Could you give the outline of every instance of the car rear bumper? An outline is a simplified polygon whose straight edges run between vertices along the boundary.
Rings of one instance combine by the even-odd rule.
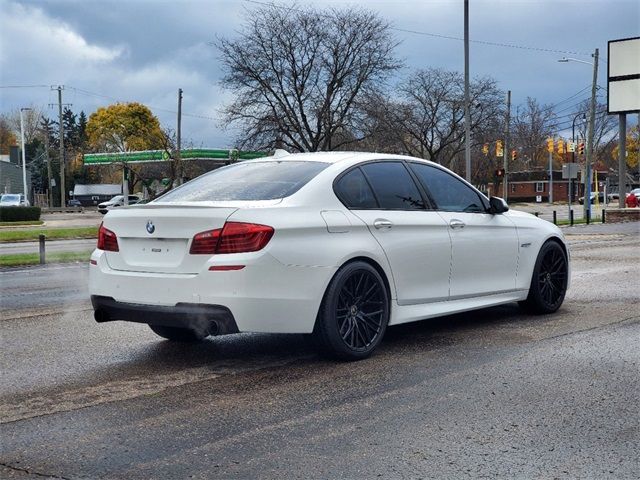
[[[179,303],[174,306],[144,305],[117,301],[111,297],[92,295],[91,300],[94,310],[94,318],[98,323],[120,320],[161,326],[185,328],[189,328],[197,331],[214,335],[230,334],[239,332],[234,317],[227,307],[215,305]]]
[[[190,326],[191,317],[217,320],[222,317],[221,331],[280,333],[310,333],[313,329],[319,306],[328,283],[335,272],[336,267],[308,267],[284,265],[267,254],[247,254],[244,262],[245,268],[235,271],[209,271],[208,266],[221,263],[215,256],[203,265],[200,273],[186,274],[174,274],[124,271],[111,268],[102,251],[96,250],[91,256],[92,264],[89,270],[89,291],[95,306],[106,308],[108,319],[112,319],[148,323],[156,316],[167,326]],[[169,325],[173,318],[178,323]],[[234,321],[227,322],[226,315]]]

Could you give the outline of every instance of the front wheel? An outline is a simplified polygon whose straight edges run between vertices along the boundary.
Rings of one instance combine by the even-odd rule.
[[[149,325],[152,331],[158,335],[164,338],[172,341],[188,343],[192,343],[201,341],[205,339],[207,335],[192,329],[187,328],[171,327],[156,325]]]
[[[360,261],[355,261],[344,266],[337,272],[327,288],[317,319],[314,335],[325,353],[333,357],[348,360],[359,360],[368,357],[380,343],[385,332],[389,318],[389,295],[382,277],[370,264]]]
[[[567,257],[562,247],[556,241],[548,241],[542,247],[539,253],[535,264],[528,296],[526,300],[519,304],[527,310],[539,314],[546,314],[556,312],[563,302],[566,293],[568,281],[568,264]]]

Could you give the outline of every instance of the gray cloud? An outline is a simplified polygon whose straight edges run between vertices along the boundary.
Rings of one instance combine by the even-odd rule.
[[[150,105],[163,124],[174,126],[177,89],[184,88],[184,112],[195,116],[185,116],[182,129],[195,145],[226,146],[232,144],[233,132],[223,131],[214,119],[231,94],[220,89],[217,83],[221,73],[216,50],[208,44],[217,36],[229,36],[241,29],[244,13],[257,7],[244,1],[83,1],[63,0],[39,2],[0,0],[0,73],[1,85],[64,84],[70,87],[65,92],[65,101],[73,103],[73,110],[90,112],[117,99],[138,101]],[[607,40],[639,35],[640,27],[640,4],[634,0],[557,2],[551,1],[490,1],[471,0],[471,38],[481,40],[588,53],[598,46],[605,57]],[[563,54],[526,49],[508,48],[472,43],[471,71],[474,76],[490,75],[497,79],[503,89],[512,89],[515,104],[523,102],[528,95],[547,103],[554,103],[571,95],[590,83],[591,73],[588,65],[556,63]],[[370,0],[354,3],[377,11],[397,28],[462,37],[462,1],[408,1]],[[434,66],[459,70],[463,69],[463,44],[459,41],[397,31],[396,36],[401,42],[397,52],[410,69]],[[1,111],[31,104],[45,107],[56,99],[48,88],[0,89]],[[336,0],[312,1],[315,6],[343,7],[345,2]],[[605,85],[606,63],[601,63],[600,84]],[[589,61],[589,55],[579,58]]]

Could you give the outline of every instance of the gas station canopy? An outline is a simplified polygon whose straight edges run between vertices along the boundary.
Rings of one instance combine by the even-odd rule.
[[[103,165],[121,163],[136,163],[161,162],[170,160],[170,156],[168,152],[164,150],[149,150],[145,151],[124,152],[104,153],[98,153],[84,154],[83,165]],[[182,160],[200,160],[229,161],[246,160],[269,156],[268,152],[254,151],[241,151],[233,149],[182,149],[180,156]]]

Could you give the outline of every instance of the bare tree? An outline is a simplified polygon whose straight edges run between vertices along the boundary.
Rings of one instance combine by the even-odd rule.
[[[226,72],[221,82],[224,87],[235,94],[236,98],[225,110],[225,122],[239,125],[241,129],[239,148],[271,148],[278,142],[295,151],[335,150],[360,139],[364,136],[359,127],[362,111],[360,102],[366,92],[379,90],[387,76],[401,65],[392,54],[397,44],[390,32],[389,24],[370,11],[355,8],[319,10],[309,7],[288,7],[270,5],[248,12],[245,28],[237,39],[220,39],[216,42]]]
[[[540,105],[536,99],[528,97],[525,105],[517,107],[516,112],[513,118],[512,129],[512,145],[520,147],[522,151],[520,157],[521,167],[527,169],[538,167],[545,167],[548,156],[546,140],[553,135],[555,126],[555,115],[552,105]]]
[[[30,143],[40,135],[40,123],[43,116],[42,110],[38,107],[34,105],[31,105],[28,110],[22,112],[24,130],[25,144]],[[20,109],[14,109],[6,115],[6,120],[19,141],[21,128],[20,121]]]
[[[386,101],[379,97],[369,112],[377,117],[374,123],[377,132],[389,137],[389,132],[394,132],[395,140],[407,154],[432,160],[454,169],[457,158],[464,150],[464,78],[459,72],[432,68],[416,72],[400,84],[398,89],[399,99]],[[471,126],[474,146],[480,145],[490,137],[495,136],[495,130],[503,115],[503,93],[497,88],[496,81],[490,78],[478,78],[470,84],[471,102]]]
[[[607,114],[607,105],[603,103],[597,103],[594,128],[594,145],[595,159],[617,169],[617,162],[613,161],[610,152],[613,147],[612,142],[618,137],[618,122],[616,116]],[[590,100],[585,100],[579,106],[576,114],[584,114],[589,119]],[[588,122],[581,122],[577,127],[577,134],[579,138],[586,139]]]

